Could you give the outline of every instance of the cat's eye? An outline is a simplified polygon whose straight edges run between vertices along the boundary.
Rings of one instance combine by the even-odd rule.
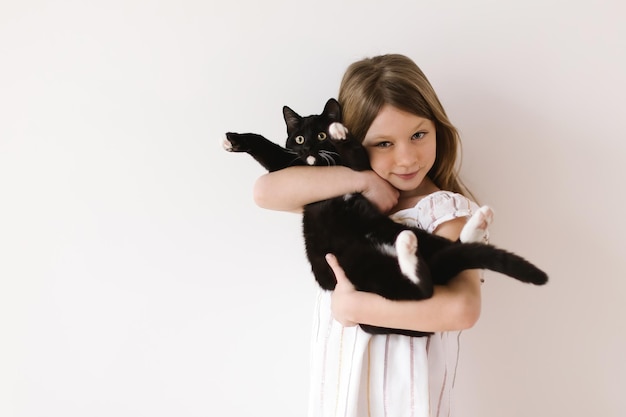
[[[325,132],[322,132],[318,133],[318,137],[317,135],[318,140],[322,141],[326,139],[327,137],[326,133]]]
[[[294,139],[297,145],[298,143],[299,145],[303,144],[305,140],[303,136],[298,136]]]

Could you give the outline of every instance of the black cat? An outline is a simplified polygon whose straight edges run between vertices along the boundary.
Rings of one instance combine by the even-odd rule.
[[[359,192],[308,204],[303,210],[303,229],[306,251],[315,278],[321,287],[327,290],[335,289],[336,279],[325,259],[326,253],[333,253],[357,290],[376,293],[391,300],[418,300],[432,297],[433,285],[442,285],[465,269],[486,269],[505,274],[521,281],[541,285],[548,281],[547,275],[522,257],[491,245],[475,241],[470,242],[452,241],[429,233],[421,229],[397,223],[381,213]],[[329,99],[322,114],[302,117],[288,107],[282,108],[288,135],[285,149],[258,134],[227,133],[223,148],[232,152],[247,152],[269,171],[276,171],[290,166],[303,165],[322,166],[343,165],[359,171],[371,169],[365,148],[353,138],[341,123],[341,112],[339,104],[335,99]],[[365,331],[375,334],[393,333],[414,336],[425,336],[432,333],[378,327],[360,324]],[[474,227],[476,222],[469,221],[467,227]]]

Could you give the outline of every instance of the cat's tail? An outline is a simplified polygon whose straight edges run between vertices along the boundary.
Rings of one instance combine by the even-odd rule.
[[[522,257],[513,253],[488,244],[478,243],[463,243],[451,245],[434,256],[431,262],[432,275],[436,281],[442,280],[447,281],[462,271],[468,269],[485,269],[504,274],[520,281],[537,285],[542,285],[548,282],[548,275],[543,271]]]

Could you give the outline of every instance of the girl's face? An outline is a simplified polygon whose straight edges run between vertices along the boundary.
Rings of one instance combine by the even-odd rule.
[[[379,112],[366,134],[363,143],[368,152],[372,169],[381,177],[390,183],[401,192],[401,197],[408,197],[422,194],[426,187],[432,187],[430,180],[424,181],[435,161],[436,153],[436,128],[432,121],[401,110],[390,105],[385,105]]]

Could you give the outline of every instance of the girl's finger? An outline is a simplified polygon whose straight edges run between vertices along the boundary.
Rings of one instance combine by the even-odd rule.
[[[329,265],[333,271],[338,285],[343,286],[348,286],[348,285],[352,286],[345,273],[334,254],[329,253],[325,257]]]
[[[335,268],[339,266],[336,258],[333,254],[329,253],[330,254],[326,254],[325,258],[330,267],[334,270]]]
[[[344,276],[345,278],[344,272],[340,265],[339,264],[335,255],[329,253],[325,257],[327,262],[333,271],[335,277],[338,282],[344,281]]]

